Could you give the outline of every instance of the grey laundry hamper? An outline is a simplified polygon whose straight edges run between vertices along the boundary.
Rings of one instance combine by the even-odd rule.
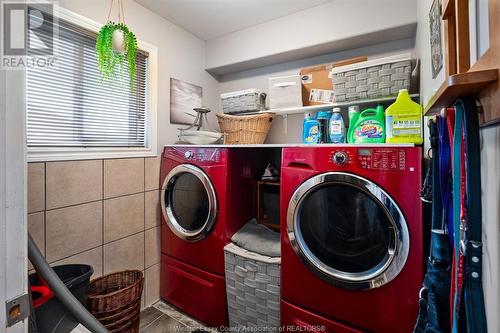
[[[227,297],[229,320],[230,327],[246,328],[259,327],[261,331],[265,331],[274,332],[278,331],[280,324],[280,273],[281,257],[270,257],[249,251],[231,243],[224,247],[225,255],[225,274]],[[268,330],[261,330],[266,327]]]

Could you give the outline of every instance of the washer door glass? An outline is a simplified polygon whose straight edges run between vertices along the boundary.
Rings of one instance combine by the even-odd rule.
[[[213,226],[215,220],[216,210],[216,198],[214,190],[209,178],[201,169],[191,165],[180,165],[175,168],[167,175],[162,192],[162,208],[165,219],[174,233],[185,240],[194,241],[202,239],[209,233]]]
[[[348,289],[370,289],[386,283],[393,279],[402,268],[408,253],[408,230],[403,216],[392,199],[378,186],[360,177],[343,173],[327,173],[312,178],[299,187],[290,201],[287,226],[290,239],[297,253],[316,274],[335,284]]]
[[[355,187],[341,183],[339,184],[329,184],[316,188],[304,197],[298,218],[299,228],[305,243],[313,254],[322,262],[336,270],[351,273],[357,273],[367,271],[387,259],[389,246],[393,247],[394,240],[392,227],[384,208],[365,192]]]

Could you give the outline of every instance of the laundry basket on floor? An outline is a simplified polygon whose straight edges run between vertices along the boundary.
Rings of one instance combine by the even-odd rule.
[[[280,324],[280,271],[281,257],[270,257],[246,250],[232,243],[224,247],[225,255],[225,272],[226,286],[229,320],[230,327],[248,328],[257,327],[261,329],[268,328],[268,331],[274,331],[278,329]]]
[[[89,311],[112,333],[137,333],[139,329],[141,298],[144,278],[142,272],[138,270],[129,270],[106,275],[92,281],[90,285],[87,303]]]

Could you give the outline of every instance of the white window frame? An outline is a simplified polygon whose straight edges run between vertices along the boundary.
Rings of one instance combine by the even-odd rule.
[[[158,48],[153,45],[137,39],[138,48],[148,53],[147,91],[146,98],[146,116],[145,141],[146,147],[73,147],[69,148],[63,147],[27,147],[27,153],[28,162],[71,160],[116,158],[157,156],[157,92],[158,86],[157,82],[158,62]],[[54,14],[59,18],[94,32],[98,33],[102,25],[90,19],[58,6]]]

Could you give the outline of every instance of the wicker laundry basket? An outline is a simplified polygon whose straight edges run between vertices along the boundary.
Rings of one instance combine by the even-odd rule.
[[[248,115],[236,116],[218,113],[217,116],[220,129],[225,136],[224,143],[227,144],[263,144],[271,127],[272,121],[274,117],[274,113],[261,113],[253,115]]]
[[[281,257],[270,257],[249,251],[238,246],[233,243],[231,243],[224,247],[225,255],[225,272],[226,286],[229,320],[230,327],[248,328],[257,327],[261,329],[266,328],[271,332],[273,331],[277,332],[280,325],[280,273]]]
[[[130,270],[109,274],[93,280],[90,284],[89,293],[87,301],[87,306],[90,312],[112,333],[137,333],[139,330],[141,298],[144,280],[142,272],[138,270]]]

